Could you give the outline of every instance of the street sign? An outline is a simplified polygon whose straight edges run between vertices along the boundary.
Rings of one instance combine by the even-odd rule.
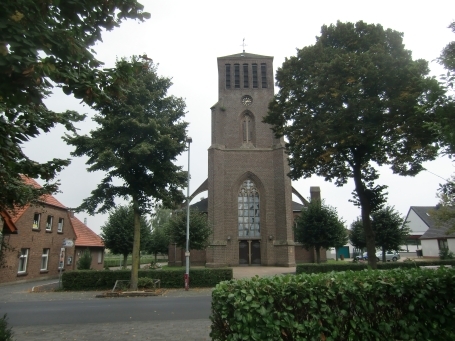
[[[63,247],[67,248],[75,246],[74,245],[74,244],[73,240],[69,239],[64,239],[63,242]]]

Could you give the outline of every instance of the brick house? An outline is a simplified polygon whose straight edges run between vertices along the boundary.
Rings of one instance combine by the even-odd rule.
[[[0,283],[57,278],[61,266],[63,271],[74,270],[76,266],[75,257],[77,250],[89,246],[96,252],[105,248],[100,246],[100,238],[93,233],[90,229],[81,223],[75,229],[73,225],[78,220],[72,216],[71,211],[51,195],[44,195],[36,205],[27,205],[13,212],[1,211],[0,228],[1,236],[9,247],[0,251],[4,253],[3,263],[0,268]],[[29,185],[39,187],[37,182],[28,178],[23,179]],[[75,245],[63,248],[64,240],[72,240]],[[104,266],[96,264],[93,268],[98,269]],[[95,262],[99,259],[96,253]],[[88,229],[93,235],[89,234]]]
[[[200,193],[207,191],[208,197],[200,210],[208,213],[208,218],[214,228],[212,238],[203,258],[200,252],[191,251],[191,262],[202,263],[209,267],[217,267],[243,265],[294,266],[296,262],[313,261],[314,253],[305,250],[294,241],[293,225],[295,216],[307,202],[292,186],[291,180],[287,175],[290,170],[285,152],[284,139],[277,139],[268,125],[262,122],[267,112],[269,103],[274,97],[273,57],[242,53],[218,58],[218,101],[211,108],[211,145],[208,150],[208,179],[190,196],[190,200]],[[178,265],[184,262],[181,251],[171,245],[169,251],[169,262]],[[320,198],[319,187],[311,187],[311,198]],[[292,202],[293,193],[299,198],[301,203]]]
[[[102,239],[95,233],[77,218],[75,217],[73,212],[70,212],[70,220],[76,235],[75,248],[73,258],[76,264],[83,252],[87,249],[89,249],[92,259],[91,268],[95,270],[102,270],[104,267],[104,244]]]

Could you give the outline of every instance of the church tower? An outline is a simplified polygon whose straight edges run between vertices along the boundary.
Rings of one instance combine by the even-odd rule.
[[[292,227],[293,223],[292,192],[291,180],[287,175],[289,168],[285,152],[283,139],[275,138],[270,126],[262,122],[274,93],[273,57],[243,53],[218,58],[218,101],[211,109],[211,145],[208,151],[208,179],[206,184],[208,191],[208,218],[214,229],[211,243],[206,252],[206,265],[211,267],[246,265],[295,266],[294,240]]]

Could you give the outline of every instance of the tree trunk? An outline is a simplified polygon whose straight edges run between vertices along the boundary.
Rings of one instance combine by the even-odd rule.
[[[384,246],[380,249],[382,249],[382,261],[385,262],[386,262],[386,251]]]
[[[316,261],[318,265],[320,262],[320,247],[318,246],[319,247],[315,247],[316,253]]]
[[[124,254],[123,256],[123,260],[122,269],[126,269],[127,267],[127,260],[128,254]]]
[[[138,282],[138,271],[140,264],[140,216],[140,212],[138,206],[137,200],[133,197],[134,224],[134,236],[133,241],[132,264],[131,274],[130,289],[133,290],[137,290]]]
[[[335,247],[336,261],[338,261],[338,249],[339,248]]]
[[[375,237],[374,232],[371,225],[371,218],[370,220],[371,209],[369,201],[365,192],[365,187],[362,181],[361,168],[360,166],[353,166],[353,175],[355,186],[355,190],[358,196],[360,202],[361,208],[361,214],[364,232],[367,250],[368,258],[368,265],[373,269],[377,269],[377,263],[375,253],[376,250],[375,245]]]

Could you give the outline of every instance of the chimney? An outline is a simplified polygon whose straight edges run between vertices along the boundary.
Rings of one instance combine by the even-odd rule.
[[[310,195],[311,201],[316,200],[321,200],[320,187],[318,186],[314,186],[316,187],[310,187]]]
[[[84,218],[84,225],[87,225],[87,218]]]

